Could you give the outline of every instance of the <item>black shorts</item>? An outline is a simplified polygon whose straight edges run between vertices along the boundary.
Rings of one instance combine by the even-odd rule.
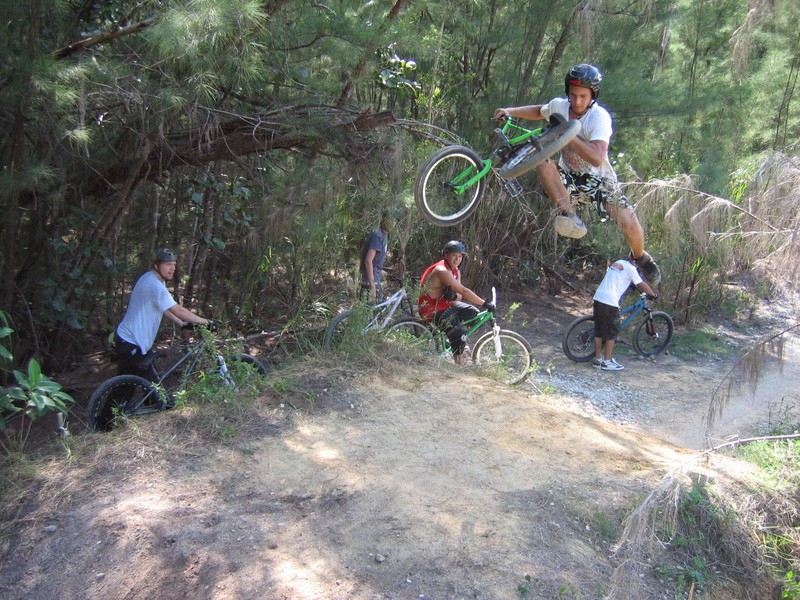
[[[601,338],[603,342],[610,340],[616,340],[620,331],[620,312],[618,307],[611,306],[595,300],[593,304],[594,334],[596,338]]]
[[[112,359],[118,364],[117,375],[130,374],[141,376],[151,381],[156,381],[158,377],[152,362],[148,360],[154,353],[152,351],[142,354],[140,348],[136,345],[126,341],[116,332],[114,346],[112,350]]]
[[[461,301],[455,301],[451,306],[444,310],[433,315],[433,323],[446,334],[454,355],[457,356],[463,353],[466,347],[466,329],[462,323],[478,315],[479,311],[475,306]]]

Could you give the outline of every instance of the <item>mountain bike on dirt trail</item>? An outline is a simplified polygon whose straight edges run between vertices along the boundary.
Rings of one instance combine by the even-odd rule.
[[[510,330],[501,328],[494,310],[484,309],[475,316],[463,322],[468,340],[474,337],[484,324],[490,324],[491,330],[483,334],[474,342],[470,356],[472,362],[479,370],[497,378],[508,385],[517,385],[525,381],[531,373],[533,366],[533,351],[528,341],[520,334]],[[449,356],[452,351],[448,338],[444,331],[431,323],[415,317],[407,317],[400,320],[387,329],[386,335],[389,340],[412,346],[427,354]],[[492,288],[492,304],[496,305],[497,297],[495,288]]]
[[[256,358],[240,351],[244,341],[243,337],[219,340],[209,331],[201,327],[192,341],[181,343],[166,350],[159,350],[148,357],[144,369],[155,365],[157,360],[168,355],[179,355],[163,372],[156,371],[157,378],[154,382],[137,375],[126,374],[114,376],[100,385],[90,397],[87,410],[87,424],[91,431],[109,431],[119,424],[122,419],[142,416],[171,409],[187,397],[199,395],[219,397],[234,393],[239,393],[248,388],[257,389],[261,379],[269,373],[266,366]]]

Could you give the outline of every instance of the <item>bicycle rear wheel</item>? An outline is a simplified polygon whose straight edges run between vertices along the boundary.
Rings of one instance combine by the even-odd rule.
[[[417,207],[430,222],[439,226],[452,226],[465,220],[476,210],[484,192],[486,183],[485,176],[458,194],[456,186],[464,184],[484,168],[484,162],[473,149],[462,146],[448,146],[435,152],[421,168],[416,178],[414,192]]]
[[[562,348],[566,356],[571,360],[577,362],[587,362],[593,359],[595,354],[594,347],[594,337],[595,327],[592,315],[575,319],[568,327],[562,341]]]
[[[658,311],[652,311],[637,327],[633,340],[634,348],[641,356],[650,357],[658,355],[666,349],[672,338],[674,331],[674,324],[670,315],[664,312]]]
[[[493,332],[487,332],[476,342],[472,354],[472,360],[479,368],[498,378],[508,385],[515,385],[521,383],[530,375],[532,363],[532,349],[526,339],[521,335],[509,330],[499,330],[499,356],[495,345]]]
[[[389,342],[401,344],[427,354],[438,354],[440,345],[440,340],[425,321],[415,318],[404,318],[399,320],[388,328],[386,333],[386,337]]]
[[[344,333],[346,329],[346,321],[352,313],[352,310],[347,310],[336,315],[332,320],[325,333],[324,340],[324,347],[327,351],[338,347],[342,342],[344,338]]]
[[[528,144],[518,151],[503,165],[498,170],[498,174],[505,179],[511,179],[519,176],[533,168],[560,150],[577,136],[581,128],[580,121],[568,121],[546,130],[542,135],[537,137],[537,144]]]
[[[135,375],[119,375],[107,380],[97,388],[90,398],[87,409],[87,420],[88,428],[93,431],[109,431],[117,425],[120,418],[125,417],[134,417],[161,411],[165,409],[165,404],[156,387],[148,380]]]

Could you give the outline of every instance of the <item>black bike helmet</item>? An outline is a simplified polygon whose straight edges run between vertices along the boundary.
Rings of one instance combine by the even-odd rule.
[[[568,97],[570,85],[574,85],[590,89],[592,93],[592,99],[595,100],[599,97],[600,87],[603,77],[599,69],[593,65],[585,63],[581,63],[573,66],[569,69],[565,77],[565,92]]]
[[[156,252],[154,263],[173,262],[177,261],[176,255],[171,249],[165,248],[159,248]]]
[[[459,253],[465,255],[467,254],[466,248],[464,244],[460,241],[456,240],[451,240],[445,244],[442,252],[443,254],[452,253]]]

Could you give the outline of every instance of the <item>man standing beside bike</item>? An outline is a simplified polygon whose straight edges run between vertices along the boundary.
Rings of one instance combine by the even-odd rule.
[[[118,374],[135,374],[154,381],[157,377],[153,366],[145,367],[158,332],[162,315],[182,327],[192,324],[205,325],[213,327],[213,322],[196,314],[176,302],[166,286],[166,281],[171,281],[174,277],[177,263],[174,251],[164,248],[157,250],[151,269],[139,278],[133,288],[126,312],[116,330],[114,352],[114,357],[118,364]]]
[[[571,67],[565,76],[565,98],[554,98],[549,103],[496,109],[494,118],[512,117],[533,120],[549,119],[554,114],[566,120],[578,120],[581,124],[579,135],[562,149],[558,164],[549,158],[535,167],[546,193],[560,212],[554,220],[557,233],[565,237],[580,238],[587,234],[587,229],[572,205],[571,197],[588,197],[620,227],[630,247],[630,259],[641,269],[647,280],[656,285],[661,279],[660,270],[651,256],[645,251],[643,229],[628,199],[621,193],[615,172],[609,161],[608,148],[613,131],[611,117],[607,110],[597,103],[603,74],[593,65],[582,63]]]
[[[458,364],[464,364],[466,357],[464,353],[466,346],[466,330],[461,323],[479,314],[475,304],[493,312],[495,308],[492,302],[481,298],[471,290],[461,284],[461,275],[459,267],[466,253],[466,249],[463,243],[453,239],[445,245],[442,252],[443,258],[429,266],[422,275],[420,281],[421,293],[418,299],[419,314],[422,319],[435,325],[447,335],[453,354],[454,361]],[[462,300],[472,303],[468,304]]]
[[[362,294],[368,294],[369,301],[378,302],[383,299],[382,280],[382,273],[388,250],[388,234],[394,227],[399,219],[399,211],[394,208],[383,209],[380,225],[368,235],[363,247],[360,265]]]
[[[612,357],[613,349],[620,332],[620,300],[632,284],[647,294],[649,298],[655,300],[657,296],[653,290],[642,278],[636,266],[627,260],[616,260],[608,269],[593,298],[594,342],[595,357],[592,364],[597,368],[607,371],[619,371],[625,368]]]

